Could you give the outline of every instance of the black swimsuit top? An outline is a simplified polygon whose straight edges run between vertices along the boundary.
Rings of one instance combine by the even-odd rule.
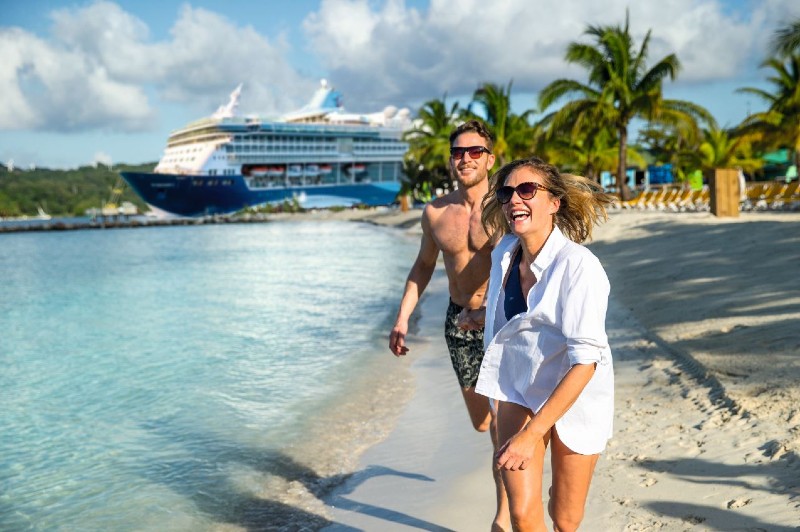
[[[509,320],[514,316],[528,310],[527,306],[527,302],[522,290],[520,271],[522,253],[520,250],[516,255],[509,270],[505,286],[505,291],[504,308],[506,319]]]

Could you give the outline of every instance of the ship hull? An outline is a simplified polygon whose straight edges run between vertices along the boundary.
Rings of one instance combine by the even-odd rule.
[[[252,189],[248,187],[242,175],[213,176],[130,172],[122,172],[122,176],[135,192],[151,206],[174,215],[191,217],[232,213],[250,207],[300,198],[318,207],[333,206],[348,206],[353,204],[376,205],[386,205],[394,202],[400,188],[399,181],[382,181],[370,183],[353,183],[322,185],[290,186],[280,186]]]

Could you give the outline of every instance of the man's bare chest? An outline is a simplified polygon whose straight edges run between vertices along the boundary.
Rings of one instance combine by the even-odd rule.
[[[472,254],[484,252],[490,253],[489,239],[478,219],[472,221],[468,216],[449,220],[440,220],[433,226],[433,235],[439,249],[444,253],[450,255],[458,255],[463,253]]]

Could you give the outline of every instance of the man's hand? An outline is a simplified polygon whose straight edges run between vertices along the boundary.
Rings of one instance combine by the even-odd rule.
[[[403,356],[410,350],[405,345],[405,338],[407,331],[407,325],[397,323],[391,331],[389,345],[390,351],[396,356]]]
[[[468,331],[471,330],[479,330],[485,327],[485,307],[483,306],[477,309],[468,309],[464,308],[459,314],[457,321],[457,325],[460,329]]]

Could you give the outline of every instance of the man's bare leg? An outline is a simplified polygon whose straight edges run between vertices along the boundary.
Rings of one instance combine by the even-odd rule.
[[[474,388],[462,388],[462,392],[473,427],[480,432],[485,432],[489,430],[494,451],[498,450],[498,442],[496,422],[496,409],[490,408],[490,400],[484,396],[475,393]],[[492,471],[496,487],[497,511],[491,528],[492,532],[505,532],[511,530],[508,501],[500,470],[495,467],[494,455],[492,457]]]

